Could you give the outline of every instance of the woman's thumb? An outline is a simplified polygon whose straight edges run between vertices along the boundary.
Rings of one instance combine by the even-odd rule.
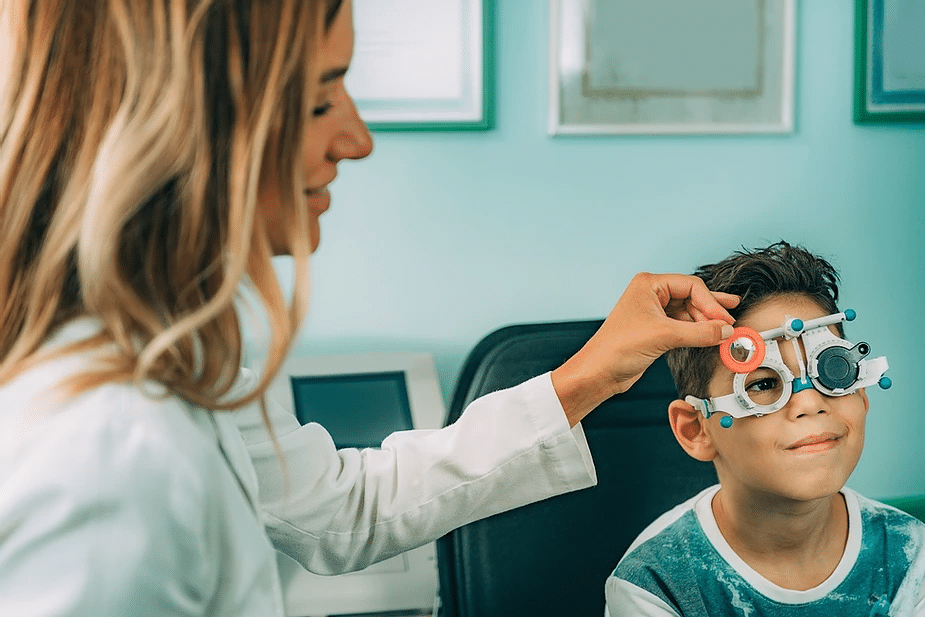
[[[697,322],[677,322],[677,330],[678,338],[675,347],[709,347],[718,345],[733,334],[733,326],[721,320],[710,320]]]

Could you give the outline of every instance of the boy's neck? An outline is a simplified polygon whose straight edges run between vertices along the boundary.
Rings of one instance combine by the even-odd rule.
[[[847,507],[841,493],[809,502],[786,501],[766,495],[757,495],[744,491],[738,491],[722,487],[713,499],[712,509],[718,528],[734,552],[753,569],[773,583],[785,589],[804,590],[814,588],[826,580],[837,567],[844,553],[848,535],[848,520]]]

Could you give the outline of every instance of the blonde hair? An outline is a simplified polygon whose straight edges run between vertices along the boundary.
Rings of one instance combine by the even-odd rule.
[[[234,408],[262,397],[288,350],[307,303],[308,226],[304,209],[295,207],[302,198],[301,166],[304,136],[318,79],[315,58],[331,3],[318,0],[0,0],[11,30],[11,60],[0,108],[0,384],[50,356],[39,349],[55,329],[74,317],[89,315],[103,324],[102,334],[65,350],[95,348],[105,360],[68,383],[75,393],[112,381],[156,381],[191,404],[217,410]],[[270,334],[265,370],[255,390],[233,400],[227,399],[242,357],[242,337],[235,304],[242,283],[254,287],[269,316]],[[263,181],[276,184],[296,268],[293,300],[287,304],[272,268],[272,252],[258,207],[258,189]]]

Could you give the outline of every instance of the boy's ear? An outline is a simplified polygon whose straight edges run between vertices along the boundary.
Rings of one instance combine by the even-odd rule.
[[[670,424],[677,441],[690,456],[701,461],[712,461],[716,456],[716,450],[702,414],[691,405],[683,400],[675,400],[670,403],[668,411]]]
[[[862,398],[865,412],[869,411],[869,400],[865,388],[860,388],[855,392]]]

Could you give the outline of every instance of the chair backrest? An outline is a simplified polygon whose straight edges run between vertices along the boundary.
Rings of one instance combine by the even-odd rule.
[[[443,536],[437,543],[443,617],[490,617],[543,616],[603,617],[605,581],[635,536],[656,517],[716,481],[713,465],[692,460],[677,444],[667,422],[667,404],[677,396],[666,362],[660,358],[628,392],[610,399],[582,422],[595,463],[599,484],[594,488],[563,495],[472,523]],[[453,423],[474,398],[516,384],[555,368],[578,350],[600,326],[601,320],[510,326],[493,332],[476,345],[463,366],[451,403],[447,423]]]

